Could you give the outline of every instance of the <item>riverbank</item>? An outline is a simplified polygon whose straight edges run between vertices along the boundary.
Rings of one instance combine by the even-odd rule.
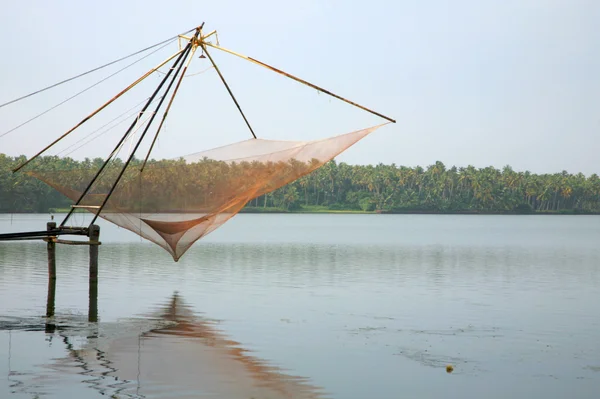
[[[293,209],[287,209],[276,207],[251,207],[247,206],[238,213],[255,214],[383,214],[406,214],[439,215],[600,215],[600,212],[589,212],[578,210],[538,211],[529,212],[507,211],[502,212],[498,211],[482,211],[470,210],[448,211],[409,209],[400,209],[376,211],[367,211],[352,209],[332,209],[326,206],[304,206]],[[65,214],[69,212],[69,208],[56,208],[42,213],[57,214]],[[25,214],[38,213],[40,212],[1,212],[0,214]],[[88,213],[83,209],[76,209],[74,213]]]
[[[580,173],[534,174],[527,172],[516,172],[508,166],[500,170],[489,167],[479,169],[471,166],[464,168],[446,167],[441,161],[427,167],[411,167],[392,165],[349,165],[332,161],[315,171],[271,192],[259,196],[248,203],[244,213],[376,213],[375,209],[385,209],[384,213],[413,214],[600,214],[600,177],[595,174],[587,177]],[[0,154],[0,212],[20,211],[24,212],[69,211],[72,201],[41,181],[30,175],[10,172],[22,161],[21,157],[8,157]],[[187,198],[186,206],[201,206],[190,202],[192,197],[204,192],[210,193],[215,183],[209,173],[202,173],[193,179],[194,185],[180,184],[169,192],[169,196]],[[68,158],[44,158],[49,170],[77,170],[89,168],[89,164]],[[168,196],[160,200],[168,204]],[[164,188],[156,187],[159,192],[164,192]]]
[[[306,207],[301,207],[297,209],[287,210],[282,208],[270,207],[245,207],[239,213],[264,213],[307,214],[420,214],[443,215],[600,215],[600,212],[588,212],[576,210],[543,211],[523,212],[513,211],[497,212],[475,211],[464,210],[454,211],[423,210],[411,209],[402,209],[375,211],[368,211],[348,209],[331,209],[325,206],[310,206]]]

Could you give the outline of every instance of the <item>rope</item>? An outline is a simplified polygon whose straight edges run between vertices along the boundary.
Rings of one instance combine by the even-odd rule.
[[[113,162],[117,159],[120,152],[123,148],[126,142],[130,140],[134,136],[137,131],[147,123],[151,116],[150,114],[143,122],[142,120],[141,124],[133,131],[129,133],[125,139],[114,152],[114,153],[109,161],[109,162]],[[107,173],[108,168],[105,168],[102,172],[98,174],[97,179],[101,179],[104,175],[106,173]],[[141,115],[137,117],[141,119]],[[75,217],[77,216],[73,216],[71,217]]]
[[[1,138],[7,135],[38,118],[53,110],[74,98],[80,95],[105,81],[139,62],[157,52],[171,43],[172,41],[165,44],[159,48],[139,59],[97,82],[81,91],[70,97],[64,100],[58,104],[35,116],[0,135],[0,139]]]
[[[187,74],[183,77],[186,78],[191,77],[202,74],[208,71],[214,67],[212,65],[207,68],[196,73],[192,74]],[[166,73],[159,70],[156,71],[160,74],[166,75]]]
[[[115,128],[128,120],[132,116],[139,112],[138,111],[130,113],[130,111],[138,107],[143,103],[149,99],[147,98],[126,111],[105,124],[64,149],[58,152],[56,155],[59,156],[76,145],[100,131],[115,121],[122,117],[126,114],[129,113],[125,118],[113,126],[103,131],[103,132],[65,154],[63,156],[67,156],[100,137],[107,133],[111,130]]]
[[[0,104],[0,108],[9,105],[45,91],[78,78],[86,75],[109,66],[131,57],[153,48],[172,41],[176,40],[180,35],[177,35],[153,45],[111,62],[82,73],[73,77],[67,79],[51,85],[44,88],[15,99],[2,104]],[[183,35],[188,34],[196,29],[191,29],[181,34]]]
[[[136,123],[137,127],[133,131],[129,132],[126,138],[120,145],[115,153],[112,160],[117,159],[118,155],[125,145],[126,141],[130,141],[130,151],[131,153],[131,143],[133,142],[133,138],[135,137],[136,132],[146,125],[149,120],[152,116],[153,112],[150,112],[150,114],[146,119],[142,121],[141,119],[142,117],[141,112],[138,116],[138,119]],[[130,154],[127,156],[129,157]]]

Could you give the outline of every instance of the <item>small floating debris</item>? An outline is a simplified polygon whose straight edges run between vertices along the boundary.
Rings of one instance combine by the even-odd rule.
[[[448,373],[452,373],[454,369],[455,368],[451,365],[447,365],[446,368],[446,372]]]

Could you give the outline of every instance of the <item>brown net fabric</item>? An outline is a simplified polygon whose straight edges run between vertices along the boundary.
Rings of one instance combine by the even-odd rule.
[[[130,164],[100,215],[104,219],[129,230],[159,245],[168,251],[176,262],[195,241],[215,230],[241,210],[248,201],[281,187],[315,170],[381,126],[369,128],[325,139],[305,142],[252,139],[171,160],[154,161],[146,165],[144,171],[140,174],[140,162]],[[41,164],[28,173],[48,184],[75,202],[98,171],[99,166],[66,170],[47,170]],[[123,165],[119,160],[107,166],[80,204],[88,207],[89,212],[97,211],[92,207],[101,205]]]

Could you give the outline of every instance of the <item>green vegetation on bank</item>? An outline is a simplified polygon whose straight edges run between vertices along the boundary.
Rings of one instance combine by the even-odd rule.
[[[600,213],[600,178],[595,174],[587,177],[582,174],[570,174],[566,172],[551,174],[535,174],[528,172],[518,172],[507,166],[500,170],[492,167],[478,168],[471,166],[463,168],[447,168],[441,161],[427,167],[410,167],[380,164],[376,166],[349,165],[332,161],[315,171],[275,191],[252,200],[242,212],[252,213],[296,212],[317,213],[458,213],[515,214],[544,213],[579,214]],[[24,160],[23,156],[15,158],[0,154],[0,212],[45,212],[69,209],[71,201],[42,182],[24,173],[12,174],[11,169]],[[51,158],[49,162],[55,164],[55,170],[74,168],[101,163],[99,159],[79,161],[68,158]]]

